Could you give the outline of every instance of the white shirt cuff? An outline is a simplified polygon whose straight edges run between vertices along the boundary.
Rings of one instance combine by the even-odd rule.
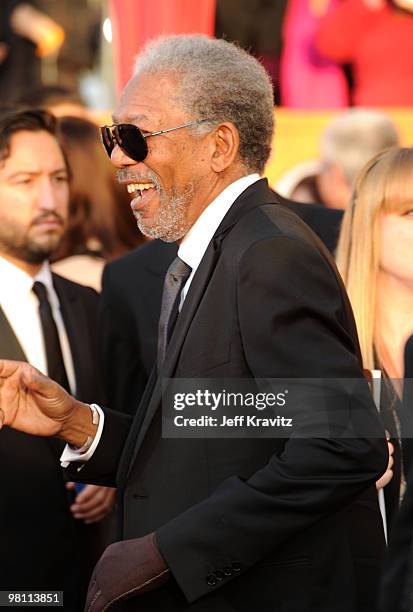
[[[92,457],[96,449],[101,438],[104,424],[104,412],[97,404],[93,404],[99,415],[99,421],[97,431],[90,447],[86,452],[81,452],[78,450],[74,449],[67,444],[66,445],[60,458],[60,463],[63,468],[67,468],[70,463],[82,463],[76,470],[80,471],[85,463]]]

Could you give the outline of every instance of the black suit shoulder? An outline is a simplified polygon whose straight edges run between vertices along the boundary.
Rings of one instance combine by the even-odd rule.
[[[262,336],[257,357],[264,353],[263,348],[267,343],[266,338],[274,340],[273,323],[277,311],[284,325],[278,325],[276,337],[280,338],[285,335],[285,346],[291,348],[293,335],[288,323],[296,316],[300,323],[306,323],[305,317],[300,316],[300,309],[305,308],[307,313],[311,313],[315,321],[324,321],[325,329],[322,333],[327,341],[334,334],[355,358],[352,362],[352,369],[346,376],[356,377],[361,361],[358,340],[352,310],[342,281],[330,253],[308,226],[292,210],[270,203],[249,209],[223,238],[220,250],[220,260],[215,272],[215,285],[219,287],[217,293],[231,294],[231,286],[239,299],[238,315],[244,314],[245,327],[256,337],[261,337],[261,330],[265,330]],[[296,351],[290,351],[289,359],[282,360],[284,365],[291,361],[292,370],[301,361],[299,353],[304,338],[298,333],[296,337]],[[302,375],[316,374],[319,363],[316,343],[311,348],[314,354],[312,359],[307,359]],[[271,353],[275,347],[270,343],[265,361],[265,368],[272,362]],[[337,372],[345,373],[344,363],[339,363]],[[260,321],[260,326],[250,326],[251,316],[253,321]],[[318,328],[314,323],[312,327],[312,334]],[[251,339],[247,346],[255,344]],[[298,322],[293,329],[298,330]],[[350,367],[350,359],[345,366]],[[218,305],[213,311],[219,311]],[[326,351],[334,349],[332,345]],[[272,311],[272,317],[267,316]]]
[[[223,242],[225,249],[238,253],[238,260],[242,258],[250,248],[260,242],[277,239],[289,244],[294,265],[300,257],[305,257],[307,253],[312,257],[323,263],[324,267],[328,268],[340,286],[341,294],[344,289],[332,256],[329,250],[312,229],[297,212],[289,207],[280,206],[276,204],[268,203],[252,209],[240,219],[228,235],[228,239]],[[296,243],[295,249],[291,242]]]
[[[329,250],[333,254],[337,246],[340,228],[343,216],[343,211],[336,209],[330,209],[321,205],[313,204],[305,204],[287,199],[276,193],[279,203],[291,210],[296,214],[314,231]]]
[[[237,225],[240,226],[243,224],[248,225],[258,236],[281,235],[300,238],[308,242],[313,242],[313,229],[310,233],[309,227],[302,215],[298,214],[293,206],[280,206],[276,200],[274,203],[268,202],[252,209],[240,219]],[[291,205],[296,203],[290,202]],[[254,225],[250,224],[255,221]]]
[[[81,304],[83,310],[86,315],[86,322],[89,329],[93,330],[93,336],[97,331],[97,317],[100,299],[100,295],[95,289],[75,282],[54,273],[52,275],[54,286],[59,298],[64,316],[67,310],[65,322],[69,336],[76,325],[75,319],[70,316],[70,311],[73,303]]]
[[[83,401],[105,404],[105,396],[103,388],[99,350],[98,331],[98,319],[100,296],[93,288],[79,284],[54,273],[52,273],[53,283],[60,302],[60,307],[70,346],[76,378],[76,396]]]
[[[75,282],[55,273],[52,273],[53,283],[55,287],[56,291],[66,295],[72,295],[77,296],[85,300],[93,301],[97,302],[99,299],[99,295],[96,290],[91,287],[80,284]]]

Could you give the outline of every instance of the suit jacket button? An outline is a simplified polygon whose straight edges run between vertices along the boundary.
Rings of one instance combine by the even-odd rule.
[[[206,577],[206,581],[209,586],[211,586],[211,587],[216,585],[218,581],[215,575],[213,574],[211,574]]]
[[[233,574],[233,570],[228,566],[223,567],[223,570],[222,570],[226,577],[227,576],[231,576]]]
[[[240,563],[236,562],[235,562],[231,564],[231,565],[233,572],[240,572],[242,567]]]
[[[222,570],[218,570],[214,572],[215,576],[218,580],[218,581],[222,581],[225,577],[225,575]]]

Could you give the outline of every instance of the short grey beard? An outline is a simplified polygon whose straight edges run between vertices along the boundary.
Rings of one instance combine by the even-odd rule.
[[[184,193],[178,194],[173,192],[168,196],[161,191],[159,192],[160,202],[156,221],[147,226],[145,220],[142,219],[139,211],[134,211],[135,216],[139,230],[146,236],[150,238],[158,238],[165,242],[174,242],[184,237],[190,228],[186,216],[189,202],[193,194],[193,185],[189,185],[186,189]]]

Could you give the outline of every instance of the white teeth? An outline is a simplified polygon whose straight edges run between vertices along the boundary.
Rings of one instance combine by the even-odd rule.
[[[154,184],[152,183],[129,183],[131,184],[127,184],[127,189],[128,193],[132,194],[136,191],[143,191],[149,189],[154,188]]]

